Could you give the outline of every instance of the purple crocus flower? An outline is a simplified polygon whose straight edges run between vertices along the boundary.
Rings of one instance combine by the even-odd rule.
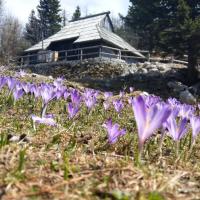
[[[92,95],[93,97],[93,90],[91,89],[86,88],[83,94],[83,97],[86,98],[86,99],[91,97]]]
[[[122,98],[123,98],[125,94],[125,92],[124,91],[120,91],[119,95],[121,99]]]
[[[46,112],[48,103],[56,97],[56,93],[53,87],[49,85],[45,84],[43,84],[42,86],[41,84],[40,90],[40,94],[42,98],[43,102],[42,111],[42,117],[43,119],[46,115]]]
[[[107,100],[114,95],[113,94],[112,92],[105,92],[104,95],[105,100]]]
[[[55,98],[56,94],[56,92],[55,92],[53,87],[50,86],[45,84],[46,85],[42,85],[40,92],[42,99],[44,104],[46,104],[50,101]]]
[[[57,90],[55,94],[55,96],[57,100],[61,98],[63,94],[63,92],[59,90]]]
[[[180,117],[190,119],[191,115],[192,117],[195,111],[195,108],[191,105],[183,104],[178,106],[179,110],[179,115]]]
[[[24,93],[23,89],[19,86],[15,86],[17,87],[13,90],[13,93],[14,101],[16,101],[22,97]]]
[[[41,88],[36,85],[32,85],[30,89],[31,93],[33,94],[36,99],[40,97],[41,93],[40,91],[42,91],[39,89]]]
[[[83,98],[86,105],[88,109],[91,109],[95,105],[97,101],[97,97],[99,92],[92,89],[86,89],[83,94]]]
[[[97,101],[96,97],[93,96],[85,99],[84,100],[84,101],[86,105],[89,110],[93,108]]]
[[[21,83],[22,87],[26,94],[28,94],[30,92],[32,85],[31,83],[22,83],[22,85]]]
[[[64,78],[60,77],[56,79],[53,83],[54,86],[58,88],[58,87],[63,86],[64,80]]]
[[[66,90],[65,88],[60,87],[59,89],[58,87],[56,91],[55,89],[55,96],[57,100],[64,96],[64,94]]]
[[[98,97],[100,93],[100,91],[98,90],[94,90],[93,95],[95,98],[99,98]]]
[[[71,100],[73,104],[79,106],[81,102],[82,98],[79,92],[77,91],[79,90],[74,89],[70,92],[71,96]]]
[[[5,86],[6,82],[7,81],[5,77],[0,77],[0,90]]]
[[[174,110],[168,118],[166,122],[162,125],[168,130],[168,134],[176,141],[178,141],[186,134],[187,130],[187,119],[185,118],[181,118],[177,117],[177,112],[178,114],[177,110]]]
[[[79,107],[77,105],[73,105],[73,103],[69,103],[68,106],[68,114],[70,119],[73,119],[75,117],[79,110]]]
[[[134,91],[134,87],[130,87],[129,89],[130,93],[133,93]]]
[[[179,105],[181,105],[181,103],[175,98],[168,98],[167,103],[173,107],[175,107]]]
[[[17,83],[16,79],[12,78],[13,77],[9,77],[5,80],[7,80],[7,84],[10,91],[12,91]]]
[[[169,116],[171,112],[170,108],[166,105],[161,107],[163,108],[161,110],[158,105],[155,105],[149,108],[145,105],[145,102],[142,96],[137,96],[133,101],[132,105],[134,112],[136,122],[138,130],[139,142],[139,147],[141,151],[143,146],[143,145],[146,140],[159,128],[160,128],[165,121],[166,121]]]
[[[145,101],[146,106],[149,107],[150,107],[157,104],[157,103],[161,102],[161,98],[157,96],[153,95],[150,95],[143,97]]]
[[[113,101],[113,104],[115,109],[118,113],[121,112],[122,108],[123,110],[124,105],[122,101],[123,100],[118,99],[120,100],[117,100]]]
[[[125,129],[121,129],[120,131],[120,127],[119,124],[115,123],[117,124],[113,124],[111,119],[110,119],[102,126],[105,127],[107,129],[108,135],[108,139],[109,143],[113,144],[116,143],[119,137],[124,135],[126,134],[126,130]]]
[[[67,100],[70,95],[70,92],[67,90],[66,90],[63,95],[64,99]]]
[[[86,88],[83,94],[84,99],[85,98],[89,98],[93,96],[93,97],[97,98],[99,94],[99,91],[98,90],[90,89]]]
[[[18,77],[23,77],[21,78],[25,77],[26,73],[24,70],[20,69],[20,71],[16,73],[17,78]]]
[[[134,97],[130,97],[128,100],[128,102],[132,107],[132,105],[134,101]]]
[[[47,115],[41,118],[37,116],[33,115],[31,117],[34,123],[45,124],[51,126],[56,126],[56,123],[52,116],[53,115]]]
[[[200,119],[199,115],[198,117],[193,115],[193,116],[190,117],[190,124],[192,129],[192,133],[193,139],[193,141],[200,132]]]

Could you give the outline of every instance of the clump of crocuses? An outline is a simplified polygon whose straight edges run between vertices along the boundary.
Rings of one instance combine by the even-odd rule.
[[[171,112],[171,110],[168,105],[163,105],[161,109],[158,105],[154,104],[150,107],[145,104],[145,101],[143,97],[141,96],[139,96],[132,100],[132,106],[134,111],[134,115],[136,122],[138,130],[139,146],[140,151],[141,151],[146,140],[155,133],[157,129],[161,128],[162,124],[167,120]]]
[[[107,131],[108,135],[108,140],[110,144],[113,144],[117,142],[118,138],[126,134],[126,130],[124,129],[120,129],[120,128],[119,124],[115,123],[113,125],[112,119],[108,119],[110,120],[107,120],[105,124],[103,124],[103,127],[105,127]]]
[[[138,141],[140,153],[142,152],[145,144],[159,132],[161,133],[160,136],[162,142],[165,137],[173,140],[176,145],[190,133],[191,133],[191,139],[190,143],[192,148],[195,143],[196,139],[200,132],[200,116],[198,116],[199,112],[200,104],[196,106],[183,104],[174,98],[170,98],[165,101],[163,101],[160,97],[143,92],[140,96],[135,97],[133,96],[126,99],[127,93],[123,90],[118,94],[118,99],[114,98],[112,92],[105,92],[100,94],[100,92],[96,90],[87,88],[82,91],[74,88],[69,88],[64,85],[64,78],[58,78],[51,83],[44,83],[38,84],[18,81],[20,78],[25,76],[22,70],[21,75],[16,78],[4,76],[0,77],[0,90],[7,90],[6,94],[9,98],[14,99],[14,105],[20,98],[20,100],[27,96],[30,102],[32,100],[35,105],[38,101],[41,105],[42,103],[41,116],[31,115],[34,126],[37,124],[44,124],[50,126],[56,126],[57,124],[53,115],[46,114],[48,105],[53,101],[61,100],[65,101],[65,108],[67,108],[68,116],[66,116],[66,120],[71,120],[78,119],[78,115],[85,106],[87,109],[87,113],[92,114],[98,106],[104,107],[103,112],[107,114],[111,114],[109,110],[111,106],[118,113],[118,121],[115,123],[110,119],[105,122],[104,127],[107,131],[108,135],[108,142],[112,144],[116,143],[120,137],[124,136],[127,131],[119,125],[124,113],[123,110],[130,109],[132,106],[133,112],[131,115],[132,119],[136,122],[137,127]],[[130,93],[134,92],[134,88],[130,87],[129,92]],[[132,138],[135,133],[130,133]],[[103,101],[99,100],[103,97]]]

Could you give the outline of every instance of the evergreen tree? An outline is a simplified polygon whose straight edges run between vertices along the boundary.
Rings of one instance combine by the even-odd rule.
[[[60,30],[61,28],[62,17],[60,15],[60,10],[61,12],[60,5],[60,1],[58,0],[40,0],[40,2],[37,8],[39,16],[39,19],[41,27],[42,34],[44,39],[54,34]]]
[[[139,48],[147,47],[147,49],[151,50],[155,50],[160,49],[163,51],[174,54],[179,55],[188,54],[188,70],[188,78],[193,81],[197,80],[198,73],[196,69],[197,65],[197,59],[199,55],[200,47],[200,0],[149,0],[147,4],[146,0],[130,0],[131,4],[129,8],[128,15],[124,19],[126,27],[131,29],[139,36],[141,36],[143,43]]]
[[[139,44],[139,48],[152,50],[155,48],[157,41],[159,30],[159,29],[163,28],[159,26],[159,19],[163,19],[166,17],[165,12],[166,8],[165,7],[164,1],[160,0],[148,0],[148,4],[146,0],[130,0],[131,4],[129,8],[128,15],[124,18],[125,22],[126,29],[138,35],[141,39]]]
[[[195,82],[199,79],[198,74],[197,66],[198,56],[200,56],[200,2],[197,0],[192,1],[188,0],[178,0],[177,3],[175,12],[170,14],[174,17],[169,18],[168,23],[168,28],[164,29],[160,34],[161,48],[166,51],[172,53],[176,55],[181,55],[188,54],[188,82],[191,83]],[[168,1],[168,5],[170,5],[170,1]]]
[[[81,17],[81,11],[79,6],[77,6],[75,11],[72,17],[72,21],[77,20]]]
[[[33,10],[32,10],[30,15],[29,18],[29,22],[26,24],[25,31],[24,35],[26,40],[30,42],[31,45],[33,45],[39,42],[41,39],[40,26],[39,21],[35,15],[35,11]]]

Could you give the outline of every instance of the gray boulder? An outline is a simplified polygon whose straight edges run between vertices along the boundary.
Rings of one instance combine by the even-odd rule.
[[[179,96],[180,100],[184,103],[191,104],[196,104],[197,100],[188,90],[186,90],[181,92],[180,92]]]
[[[148,68],[146,67],[151,66],[151,62],[144,62],[143,67],[144,67]]]
[[[148,70],[145,68],[141,68],[136,72],[140,73],[144,73],[144,74],[148,73]]]
[[[180,82],[176,81],[171,81],[167,83],[167,85],[171,90],[172,88],[173,92],[175,92],[179,93],[188,89],[188,87]]]
[[[189,91],[199,96],[200,94],[200,83],[198,83],[194,85],[189,87]]]

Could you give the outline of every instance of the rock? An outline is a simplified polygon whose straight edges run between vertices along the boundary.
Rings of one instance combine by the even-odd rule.
[[[146,97],[150,95],[148,92],[142,92],[141,95]]]
[[[150,70],[148,71],[153,72],[158,72],[159,71],[155,66],[154,68],[150,68]]]
[[[26,143],[30,142],[30,138],[27,138],[29,137],[25,134],[17,135],[13,133],[12,134],[8,134],[7,138],[9,142],[15,142],[13,143],[22,142]]]
[[[141,73],[147,74],[148,72],[149,71],[145,68],[141,68],[136,72]]]
[[[172,69],[165,67],[167,68],[159,69],[158,70],[163,74],[164,74],[170,71]]]
[[[200,83],[196,83],[195,85],[189,87],[189,91],[193,93],[193,94],[200,95]]]
[[[158,70],[162,71],[166,71],[166,67],[167,69],[166,65],[162,64],[158,64],[160,65],[156,65]]]
[[[147,66],[146,65],[146,69],[150,70],[155,69],[157,70],[157,66],[152,64]]]
[[[148,76],[150,78],[158,78],[162,76],[160,72],[157,70],[153,71],[149,71]]]
[[[179,96],[180,100],[184,103],[191,104],[196,104],[197,100],[188,90],[186,90],[181,92],[180,92]]]
[[[167,73],[164,73],[164,76],[169,79],[174,80],[185,80],[184,75],[176,70],[177,69],[171,69],[165,72]]]
[[[143,67],[147,67],[151,65],[151,62],[144,62]]]
[[[137,63],[136,66],[138,68],[142,68],[144,64],[142,63]]]
[[[168,81],[167,86],[175,92],[180,93],[182,91],[184,91],[188,89],[188,87],[180,82],[176,81],[171,82],[173,81],[169,82]]]
[[[52,76],[48,76],[49,79],[52,80],[53,80],[53,77]]]
[[[34,73],[32,73],[32,77],[37,77],[38,75]]]
[[[137,72],[137,68],[132,67],[128,70],[128,74],[135,74],[133,73]]]

